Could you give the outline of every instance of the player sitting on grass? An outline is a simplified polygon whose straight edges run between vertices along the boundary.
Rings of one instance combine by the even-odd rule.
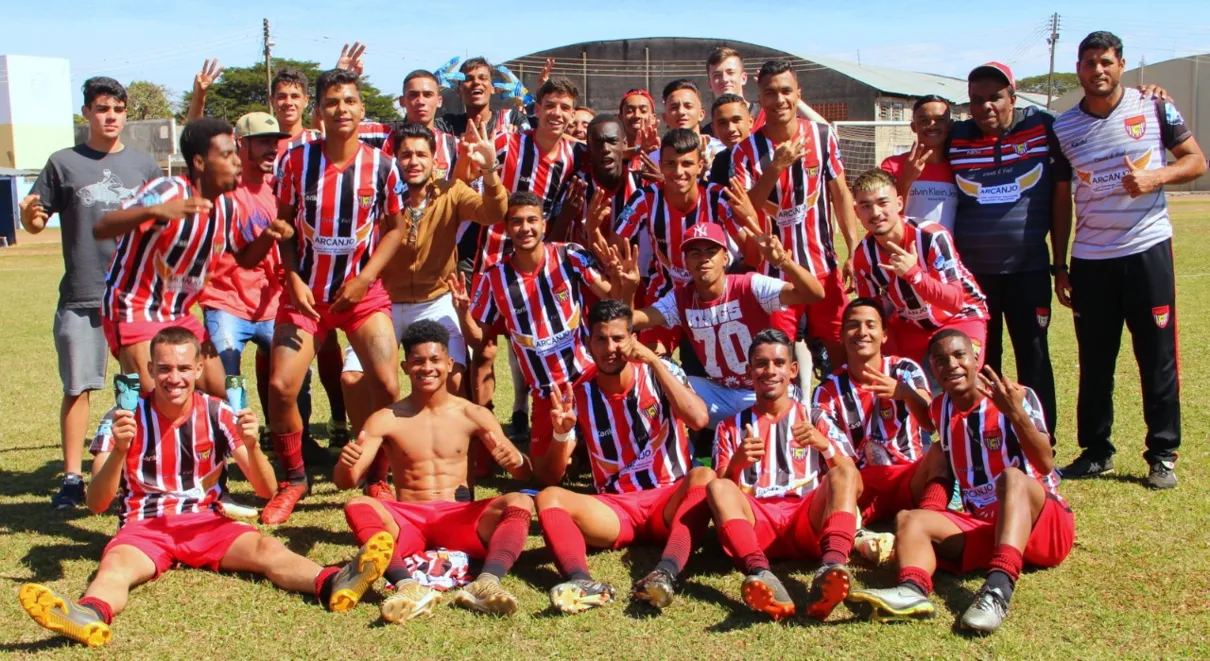
[[[194,390],[203,368],[200,342],[192,332],[182,327],[167,327],[150,339],[148,368],[155,389],[141,397],[133,410],[115,409],[106,416],[92,444],[94,474],[87,488],[87,505],[94,514],[106,511],[117,493],[122,501],[119,530],[103,551],[100,567],[81,600],[70,602],[43,585],[25,584],[18,590],[21,605],[39,625],[92,647],[108,643],[112,618],[124,609],[131,587],[156,578],[175,563],[214,570],[262,574],[280,588],[315,595],[333,611],[345,611],[356,605],[369,586],[383,574],[393,550],[393,539],[385,532],[367,538],[355,559],[342,568],[324,567],[287,549],[279,540],[261,535],[253,526],[224,517],[219,502],[225,491],[227,458],[234,460],[262,499],[274,495],[273,469],[257,445],[258,420],[249,408],[235,413],[225,402]]]
[[[900,512],[896,519],[897,537],[895,549],[899,571],[895,588],[856,590],[847,599],[851,609],[879,621],[932,618],[936,609],[928,597],[939,556],[943,567],[965,573],[980,568],[988,569],[987,579],[958,623],[961,628],[990,634],[1001,626],[1024,562],[1039,567],[1055,567],[1070,553],[1074,540],[1074,514],[1058,493],[1058,478],[1041,405],[1033,390],[996,374],[990,367],[978,368],[979,361],[968,335],[948,328],[934,335],[929,346],[930,365],[945,394],[932,402],[930,412],[939,434],[939,443],[957,480],[965,508],[963,512],[916,510]]]
[[[381,603],[382,618],[392,623],[432,614],[432,608],[443,600],[441,593],[412,579],[403,562],[406,557],[440,547],[485,560],[479,577],[456,594],[455,604],[481,612],[511,615],[517,608],[517,599],[502,588],[498,580],[508,571],[524,547],[534,507],[531,497],[518,493],[476,501],[468,484],[468,450],[472,437],[479,437],[495,461],[518,479],[527,479],[532,472],[527,459],[508,440],[492,412],[450,393],[445,385],[455,362],[449,353],[449,331],[433,320],[421,320],[410,325],[402,337],[405,357],[402,367],[412,383],[409,396],[369,417],[357,442],[344,447],[333,478],[338,488],[353,488],[362,480],[380,447],[386,452],[394,475],[396,501],[382,501],[366,496],[355,497],[345,505],[346,520],[360,543],[386,534],[395,540],[395,551],[384,573],[394,592]]]

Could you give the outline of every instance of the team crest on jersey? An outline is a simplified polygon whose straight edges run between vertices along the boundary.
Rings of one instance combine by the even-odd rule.
[[[1139,140],[1144,137],[1146,130],[1146,119],[1144,115],[1140,114],[1135,116],[1124,119],[1124,127],[1128,136],[1135,140]]]
[[[880,406],[880,415],[885,420],[891,420],[894,416],[895,411],[893,403],[888,400],[883,400]]]
[[[806,167],[805,170],[807,176],[813,178],[817,176],[819,171],[819,166],[813,167]]]
[[[1036,317],[1039,328],[1045,329],[1048,327],[1050,319],[1050,308],[1040,308],[1036,308]]]
[[[1153,318],[1157,327],[1162,329],[1167,328],[1170,320],[1170,310],[1169,306],[1152,307]]]
[[[563,303],[567,302],[570,298],[570,294],[566,286],[559,290],[554,292],[555,297],[558,302]]]
[[[1024,155],[1028,150],[1028,143],[1023,142],[1021,143],[1017,143],[1013,145],[1014,150],[1018,156]]]
[[[650,418],[655,418],[658,412],[657,404],[653,403],[644,409],[644,413]]]
[[[793,447],[791,452],[793,460],[804,460],[807,454],[808,448],[804,447]]]
[[[357,190],[357,198],[360,205],[364,210],[370,207],[373,201],[374,195],[374,190],[371,188],[365,188]]]
[[[1001,447],[1003,438],[1002,433],[999,429],[988,430],[984,435],[984,444],[990,451],[998,451]]]

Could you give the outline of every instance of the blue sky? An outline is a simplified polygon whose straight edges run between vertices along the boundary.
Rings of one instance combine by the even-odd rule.
[[[357,40],[368,44],[367,72],[378,87],[393,93],[406,72],[416,68],[433,69],[454,56],[482,54],[496,62],[552,47],[589,40],[665,36],[729,38],[768,46],[808,57],[817,55],[881,66],[962,76],[974,65],[991,59],[1008,60],[1019,78],[1046,72],[1048,64],[1044,25],[1052,11],[1062,16],[1055,70],[1073,71],[1078,41],[1091,30],[1108,29],[1123,37],[1129,66],[1210,51],[1210,3],[1205,0],[1118,0],[1041,2],[1018,0],[994,5],[943,0],[919,2],[748,2],[618,0],[584,8],[582,2],[494,2],[434,0],[426,3],[279,1],[255,3],[214,0],[199,11],[200,3],[115,0],[102,4],[44,0],[11,4],[5,11],[6,30],[0,53],[65,57],[70,60],[77,105],[80,100],[78,86],[89,75],[108,74],[124,82],[146,78],[183,93],[205,57],[217,56],[224,64],[246,66],[261,58],[261,18],[271,20],[275,55],[333,64],[343,42]]]

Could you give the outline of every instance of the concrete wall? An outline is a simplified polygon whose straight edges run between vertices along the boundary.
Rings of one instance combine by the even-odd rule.
[[[0,167],[20,169],[40,169],[53,151],[73,144],[71,83],[68,60],[59,58],[0,55],[0,156]]]

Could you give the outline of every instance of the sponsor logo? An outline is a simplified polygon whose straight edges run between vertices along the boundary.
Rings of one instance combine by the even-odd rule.
[[[808,208],[813,208],[817,203],[819,196],[819,190],[817,189],[808,195],[807,199],[804,204],[795,206],[789,209],[782,209],[777,212],[776,222],[779,227],[783,227],[799,225],[805,222]]]
[[[315,236],[311,242],[314,249],[317,253],[325,255],[345,255],[350,253],[357,247],[357,241],[355,237],[335,237]]]
[[[967,195],[977,199],[980,204],[993,204],[1014,203],[1018,201],[1024,193],[1036,186],[1040,180],[1043,173],[1043,165],[1039,163],[1028,172],[1016,178],[1013,182],[995,185],[986,185],[955,174],[955,180],[960,190]]]
[[[1003,437],[1001,430],[997,429],[985,431],[983,438],[983,443],[990,451],[999,451],[1002,445]]]
[[[926,307],[924,308],[899,310],[899,315],[905,319],[912,321],[918,321],[928,319],[930,310]]]
[[[1139,140],[1145,135],[1146,129],[1146,117],[1142,114],[1130,117],[1124,119],[1124,126],[1126,134],[1134,140]]]
[[[1048,327],[1050,319],[1050,308],[1040,308],[1036,308],[1036,317],[1039,328],[1045,329]]]
[[[936,258],[934,259],[933,264],[934,270],[941,271],[945,265],[946,261],[943,254],[938,254]]]
[[[1152,158],[1153,151],[1149,150],[1133,160],[1129,155],[1123,155],[1121,161],[1111,161],[1115,164],[1109,170],[1097,172],[1076,169],[1076,178],[1079,186],[1090,188],[1094,199],[1098,199],[1119,191],[1121,187],[1121,179],[1127,175],[1132,169],[1146,169],[1149,165]]]
[[[1153,318],[1157,327],[1162,329],[1167,328],[1171,317],[1169,306],[1165,306],[1152,307]]]
[[[984,508],[995,502],[996,498],[994,482],[989,482],[963,491],[963,499],[978,509]]]

